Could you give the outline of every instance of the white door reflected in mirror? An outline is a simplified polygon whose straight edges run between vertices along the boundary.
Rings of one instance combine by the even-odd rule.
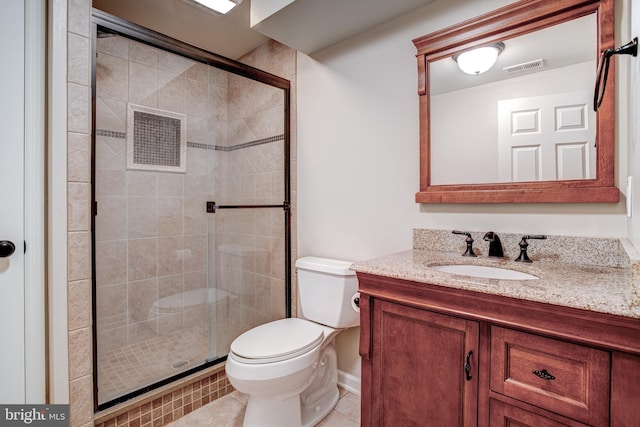
[[[595,113],[589,103],[592,94],[588,91],[575,92],[499,101],[498,106],[498,182],[516,182],[583,179],[592,179],[596,177],[595,161],[596,157],[595,140]]]

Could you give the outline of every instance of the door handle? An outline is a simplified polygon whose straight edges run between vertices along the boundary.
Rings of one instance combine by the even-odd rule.
[[[15,246],[12,241],[3,240],[1,241],[0,242],[0,257],[8,257],[12,255],[15,251]]]

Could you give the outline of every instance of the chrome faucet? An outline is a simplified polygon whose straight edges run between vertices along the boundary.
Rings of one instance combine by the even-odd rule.
[[[489,231],[484,235],[483,240],[490,242],[489,243],[489,249],[488,256],[493,257],[500,257],[500,258],[504,257],[503,248],[500,240],[497,234],[493,231]]]

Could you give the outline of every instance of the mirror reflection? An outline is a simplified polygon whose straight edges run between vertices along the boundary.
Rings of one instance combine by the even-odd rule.
[[[495,64],[487,71],[477,75],[464,73],[452,57],[446,57],[429,63],[431,185],[469,184],[589,179],[596,179],[596,153],[595,149],[596,121],[592,106],[598,47],[596,13],[517,37],[500,41],[504,44]]]

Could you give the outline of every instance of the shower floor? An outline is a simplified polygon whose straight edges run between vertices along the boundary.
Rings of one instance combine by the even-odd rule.
[[[190,369],[203,363],[209,357],[209,329],[204,326],[194,326],[125,346],[109,352],[105,352],[98,358],[98,380],[99,402],[104,403]]]

